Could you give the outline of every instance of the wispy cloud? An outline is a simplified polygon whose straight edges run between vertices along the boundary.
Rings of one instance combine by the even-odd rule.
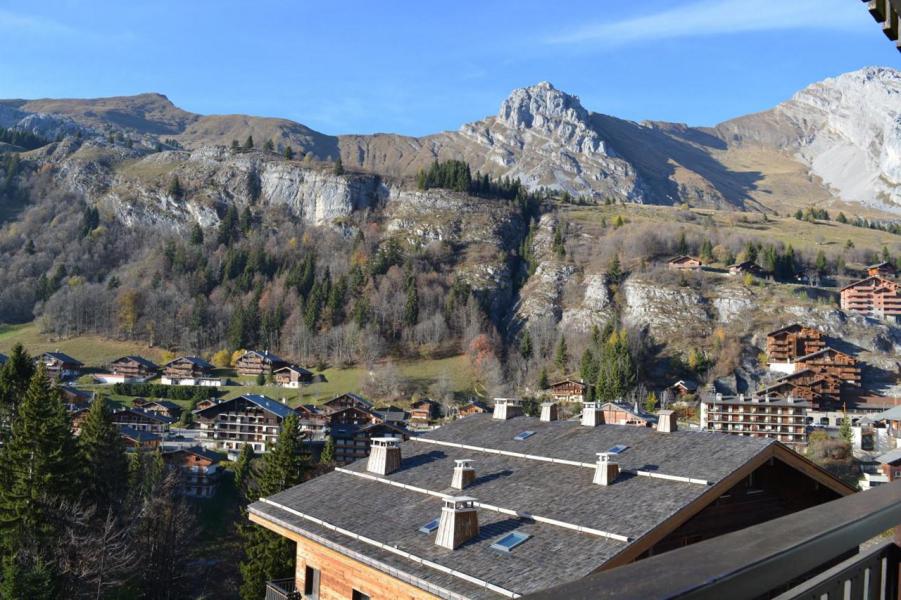
[[[74,29],[57,21],[40,17],[4,10],[0,10],[0,30],[9,33],[15,33],[31,35],[70,35],[78,32]]]
[[[562,44],[618,45],[649,40],[790,29],[853,29],[859,21],[861,6],[846,0],[702,0],[658,12],[621,20],[595,23],[546,38],[545,43]]]

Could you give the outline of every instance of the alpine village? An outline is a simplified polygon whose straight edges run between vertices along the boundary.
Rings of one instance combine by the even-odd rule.
[[[901,127],[901,70],[868,67],[813,83],[772,109],[705,127],[624,119],[593,112],[547,81],[513,90],[493,116],[423,138],[391,134],[327,135],[287,119],[190,113],[160,94],[81,99],[1,100],[0,109],[0,600],[55,599],[419,600],[732,598],[739,599],[901,599]],[[868,22],[897,44],[901,7],[893,0],[856,5]],[[14,15],[0,10],[0,30]]]

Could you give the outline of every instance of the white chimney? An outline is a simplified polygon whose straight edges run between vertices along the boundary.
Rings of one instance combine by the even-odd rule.
[[[467,459],[455,460],[455,463],[451,487],[455,489],[462,490],[471,484],[475,478],[475,471],[472,465],[473,460]]]
[[[676,416],[673,410],[662,410],[658,412],[657,432],[670,433],[677,430],[677,423]]]
[[[439,546],[452,550],[457,548],[468,540],[477,535],[479,530],[477,512],[474,506],[475,498],[462,496],[445,498],[440,517],[435,543]]]
[[[373,437],[371,441],[370,454],[368,460],[367,470],[372,473],[383,475],[387,475],[394,472],[400,467],[401,461],[401,450],[399,444],[399,438],[391,437]]]
[[[521,406],[519,401],[515,399],[503,398],[494,398],[494,406],[493,419],[506,420],[522,414]]]
[[[581,420],[581,424],[584,426],[594,427],[600,424],[601,420],[601,414],[597,407],[597,403],[585,401],[583,405]]]
[[[556,402],[543,402],[541,405],[541,410],[540,421],[547,422],[554,421],[558,420],[558,408]]]
[[[615,481],[619,474],[619,463],[609,461],[611,454],[606,452],[597,453],[598,459],[594,476],[592,483],[605,486],[610,485]]]

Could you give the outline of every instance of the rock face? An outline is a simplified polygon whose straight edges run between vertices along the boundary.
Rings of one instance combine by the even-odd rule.
[[[623,299],[623,322],[629,326],[640,329],[647,328],[651,335],[662,341],[667,334],[677,333],[684,335],[688,333],[704,335],[709,333],[711,320],[705,309],[707,303],[705,298],[693,289],[686,287],[663,287],[656,283],[644,281],[633,275],[622,284]],[[692,331],[686,331],[687,326],[691,327]]]

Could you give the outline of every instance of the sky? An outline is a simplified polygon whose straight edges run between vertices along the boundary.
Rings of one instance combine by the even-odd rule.
[[[651,119],[707,125],[771,107],[814,81],[873,64],[901,68],[901,55],[880,31],[863,3],[850,0],[704,0],[624,2],[620,0],[459,0],[451,4],[419,0],[345,0],[341,2],[294,0],[125,0],[0,0],[0,98],[99,97],[159,91],[183,109],[204,114],[240,113],[289,118],[328,134],[390,132],[418,135],[448,130],[495,113],[512,89],[546,81],[579,98],[588,110],[635,120]]]

